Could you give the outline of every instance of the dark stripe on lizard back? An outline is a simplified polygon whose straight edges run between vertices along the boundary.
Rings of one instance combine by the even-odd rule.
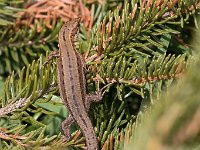
[[[81,112],[81,110],[78,103],[76,95],[73,93],[75,93],[75,89],[73,84],[75,81],[73,77],[73,72],[71,64],[71,60],[70,55],[68,50],[66,50],[67,54],[68,57],[67,57],[69,64],[68,66],[69,68],[70,79],[72,84],[71,85],[72,93],[73,101],[76,107],[78,112]],[[87,124],[83,116],[82,117],[82,113],[79,114],[82,121],[87,128]],[[80,80],[84,80],[81,78],[83,78],[83,74],[79,73],[79,69],[78,71],[79,81],[80,83]],[[63,37],[64,41],[66,41],[65,34],[65,30],[63,33]],[[77,64],[78,63],[78,59],[76,54],[75,56]],[[82,92],[82,88],[81,91],[82,98],[84,97]],[[64,42],[65,47],[67,47],[66,42]],[[80,88],[82,87],[78,87],[76,88]],[[71,114],[72,116],[74,115],[72,114]],[[79,65],[78,68],[80,67]],[[75,50],[74,51],[75,53]]]
[[[60,32],[59,35],[60,55],[60,59],[58,63],[58,72],[59,70],[58,80],[60,81],[60,85],[59,86],[63,100],[66,105],[69,109],[71,115],[71,121],[73,117],[73,119],[80,127],[85,136],[86,140],[87,148],[89,150],[98,150],[98,141],[93,127],[90,119],[87,113],[85,106],[86,95],[85,78],[84,74],[82,58],[81,56],[76,49],[74,44],[78,29],[79,29],[79,19],[75,19],[73,20],[68,22],[62,27]],[[65,125],[62,126],[63,131],[66,131],[66,137],[68,137],[69,133],[68,129],[67,129],[70,125],[70,121],[68,122],[64,122]]]

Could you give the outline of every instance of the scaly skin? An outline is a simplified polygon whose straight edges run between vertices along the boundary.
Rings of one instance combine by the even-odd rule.
[[[87,150],[98,150],[98,141],[93,127],[87,111],[90,106],[85,106],[90,104],[90,102],[87,102],[87,98],[85,84],[84,68],[81,56],[77,51],[74,44],[75,37],[79,29],[79,19],[75,19],[65,23],[62,27],[59,33],[59,50],[58,73],[58,78],[59,88],[62,99],[64,103],[68,108],[70,115],[62,124],[62,128],[64,132],[65,136],[65,140],[68,141],[70,137],[69,126],[75,121],[80,127],[86,139]]]

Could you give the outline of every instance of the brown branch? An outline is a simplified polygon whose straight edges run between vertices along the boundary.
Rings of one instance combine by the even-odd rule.
[[[92,21],[89,9],[83,5],[83,4],[82,0],[77,1],[71,0],[66,1],[56,0],[39,0],[41,1],[36,1],[33,3],[28,4],[28,5],[25,9],[25,11],[19,13],[19,15],[23,17],[17,19],[17,25],[22,25],[26,24],[30,26],[31,27],[33,27],[35,23],[40,22],[40,20],[43,20],[45,23],[46,27],[51,28],[52,28],[52,25],[55,21],[60,19],[65,22],[71,19],[80,17],[82,21],[87,28],[91,28]]]
[[[21,108],[25,106],[28,101],[28,100],[30,97],[26,99],[20,99],[14,103],[12,105],[12,103],[2,108],[0,108],[0,117],[4,117],[3,116],[13,112],[16,111],[16,110]]]
[[[184,71],[182,70],[179,72],[177,72],[173,74],[169,74],[156,76],[150,76],[146,78],[142,77],[134,77],[134,78],[130,80],[118,79],[117,80],[113,78],[106,78],[106,81],[104,81],[104,80],[98,73],[96,76],[93,80],[101,82],[99,81],[103,81],[107,83],[123,83],[127,84],[125,83],[132,85],[141,86],[148,82],[152,82],[161,80],[165,80],[167,79],[169,80],[173,78],[180,78],[184,75]]]
[[[13,103],[11,103],[6,106],[2,108],[0,108],[0,117],[2,117],[13,112],[17,111],[19,109],[23,108],[25,105],[26,107],[26,105],[32,96],[31,94],[29,97],[25,99],[26,98],[22,98],[18,100]],[[57,86],[56,84],[53,84],[48,87],[50,88],[45,91],[41,91],[41,90],[37,92],[38,94],[38,99],[40,98],[51,91],[53,91],[51,90]]]
[[[21,136],[14,134],[15,135],[5,133],[6,129],[1,130],[3,129],[1,127],[0,132],[0,139],[6,140],[10,141],[8,140],[12,141],[15,140],[13,141],[19,145],[24,146],[29,146],[27,144],[23,144],[20,140],[23,140],[28,138],[29,137]]]

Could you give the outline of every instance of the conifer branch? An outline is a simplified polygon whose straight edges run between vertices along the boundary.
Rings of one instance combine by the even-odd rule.
[[[92,106],[90,113],[100,144],[103,149],[112,149],[116,150],[125,148],[129,142],[131,136],[135,137],[139,134],[145,139],[151,138],[144,136],[138,132],[141,124],[147,118],[151,118],[151,112],[154,105],[162,99],[162,93],[166,92],[170,92],[170,87],[186,74],[189,65],[193,60],[189,52],[192,49],[182,41],[177,44],[174,40],[176,36],[181,39],[185,25],[193,21],[198,28],[198,22],[195,20],[198,15],[199,7],[199,1],[159,0],[153,1],[141,0],[143,1],[132,0],[131,2],[113,1],[107,1],[105,5],[97,6],[97,2],[92,3],[88,2],[86,6],[91,6],[90,8],[96,22],[91,32],[81,25],[81,32],[78,39],[80,52],[85,54],[87,71],[86,76],[88,92],[95,91],[94,85],[96,81],[102,86],[112,83],[112,85],[107,87],[103,102]],[[67,112],[61,101],[56,95],[59,95],[57,85],[56,64],[54,60],[45,66],[43,66],[42,56],[37,61],[33,61],[42,53],[58,49],[57,35],[61,25],[60,21],[54,24],[51,29],[44,28],[44,22],[41,21],[31,29],[27,26],[23,28],[17,29],[13,27],[4,27],[0,35],[0,75],[17,70],[16,74],[12,73],[7,79],[5,83],[5,96],[0,101],[1,106],[0,111],[0,145],[4,148],[11,148],[16,147],[22,149],[26,148],[30,149],[34,147],[47,148],[52,149],[54,146],[56,149],[73,147],[78,148],[85,148],[85,139],[78,128],[72,132],[72,138],[68,143],[63,143],[61,139],[60,126],[62,120],[67,117]],[[184,126],[177,130],[175,138],[168,138],[170,139],[177,140],[183,129],[188,129],[191,124],[183,121]],[[185,107],[193,108],[197,103],[181,105],[186,110],[183,116],[190,112]],[[185,45],[184,50],[174,46],[173,41],[179,46]],[[190,139],[190,134],[184,139],[178,141],[181,143]],[[25,63],[27,67],[20,69]],[[190,123],[198,124],[197,120]],[[194,109],[193,114],[199,112]],[[100,18],[105,14],[104,19]],[[150,101],[151,105],[146,104]],[[199,132],[199,128],[195,129]],[[169,130],[172,129],[170,125]]]
[[[23,10],[19,8],[16,6],[24,2],[23,0],[22,1],[16,0],[8,0],[10,1],[5,0],[1,0],[0,5],[0,23],[1,29],[3,26],[12,25],[15,23],[16,18],[18,18],[21,16],[16,14],[18,13],[16,12],[19,12]]]

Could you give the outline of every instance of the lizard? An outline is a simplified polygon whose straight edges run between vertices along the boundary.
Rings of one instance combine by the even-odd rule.
[[[58,81],[58,85],[61,97],[65,105],[68,109],[70,114],[67,119],[62,122],[62,129],[64,133],[66,142],[70,139],[70,133],[69,128],[72,123],[77,123],[81,129],[86,139],[87,150],[99,150],[98,144],[98,140],[96,134],[91,121],[89,117],[88,113],[90,106],[91,101],[99,101],[102,99],[102,95],[98,91],[96,95],[86,95],[86,87],[84,71],[84,63],[81,54],[77,51],[74,43],[79,30],[80,21],[81,20],[77,18],[72,20],[65,23],[60,30],[58,37],[59,41],[59,50],[57,66],[58,73],[57,77]]]

